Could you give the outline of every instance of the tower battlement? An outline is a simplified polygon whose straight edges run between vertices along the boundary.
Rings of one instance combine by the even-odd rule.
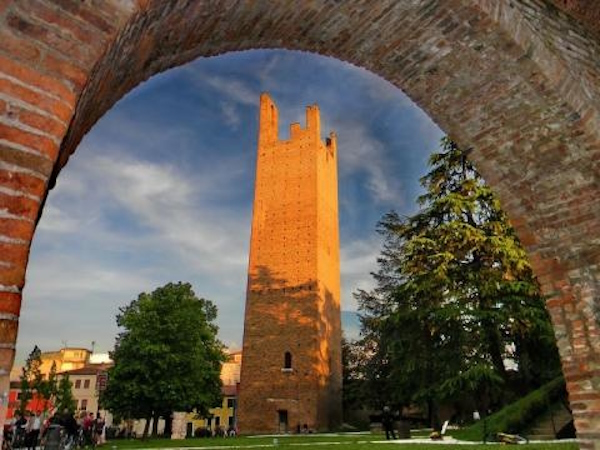
[[[289,127],[289,140],[279,140],[279,134],[278,123],[279,115],[277,107],[268,93],[265,92],[260,95],[259,134],[259,147],[269,144],[283,142],[296,141],[300,139],[309,138],[321,140],[321,134],[320,111],[318,105],[310,105],[306,107],[306,111],[305,128],[298,122],[291,123]],[[331,132],[329,136],[324,143],[330,152],[335,150],[335,133]]]
[[[246,301],[243,353],[239,399],[238,422],[241,433],[272,433],[292,431],[305,424],[311,429],[330,430],[341,424],[341,338],[338,205],[337,188],[337,148],[335,132],[322,141],[319,107],[315,105],[306,107],[306,127],[296,123],[290,125],[290,139],[280,140],[278,134],[278,110],[270,96],[265,93],[260,96],[257,162]]]

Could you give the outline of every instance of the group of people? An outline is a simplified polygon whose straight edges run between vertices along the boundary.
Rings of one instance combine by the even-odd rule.
[[[52,414],[43,420],[39,411],[34,414],[27,412],[22,415],[16,413],[10,424],[10,436],[4,437],[11,440],[13,448],[26,448],[30,450],[35,450],[42,440],[47,439],[52,428],[64,430],[70,448],[77,442],[84,445],[99,445],[105,442],[105,420],[99,415],[94,419],[94,413],[88,413],[84,412],[76,418],[69,410],[64,410],[62,414],[56,413]]]
[[[214,431],[209,428],[198,428],[195,433],[195,437],[234,437],[238,434],[236,430],[231,424],[227,429],[223,428],[219,425],[216,425]]]
[[[76,442],[78,446],[97,445],[102,445],[105,441],[105,420],[99,415],[94,419],[94,413],[90,412],[89,413],[83,412],[76,419],[73,414],[66,409],[58,419],[50,422],[60,425],[64,429],[67,436],[68,448],[72,448]]]
[[[43,422],[39,411],[34,414],[26,412],[22,415],[17,413],[10,423],[11,442],[15,448],[26,447],[32,450],[37,446],[43,424]]]

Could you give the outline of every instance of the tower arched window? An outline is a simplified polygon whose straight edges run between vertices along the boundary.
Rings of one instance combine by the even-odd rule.
[[[284,355],[284,369],[292,369],[292,356],[291,352],[287,351]]]

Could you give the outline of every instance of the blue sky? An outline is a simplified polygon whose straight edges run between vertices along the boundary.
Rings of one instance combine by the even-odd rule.
[[[352,291],[373,286],[369,273],[374,270],[381,243],[374,229],[381,215],[391,209],[407,214],[415,211],[415,198],[420,192],[418,180],[426,171],[427,157],[438,148],[442,132],[401,91],[367,71],[333,59],[299,52],[261,50],[204,58],[156,76],[136,88],[113,107],[91,130],[58,178],[57,186],[51,191],[33,242],[27,276],[16,357],[22,360],[35,344],[48,351],[65,345],[90,347],[95,340],[97,352],[112,349],[117,331],[115,319],[119,307],[169,281],[190,281],[198,295],[213,300],[219,308],[220,339],[232,348],[241,346],[255,162],[259,94],[267,90],[279,107],[280,138],[286,138],[289,122],[304,122],[305,105],[319,104],[324,137],[331,129],[338,134],[342,299],[342,310],[356,310]]]

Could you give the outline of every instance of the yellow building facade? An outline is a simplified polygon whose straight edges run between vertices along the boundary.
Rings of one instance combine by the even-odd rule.
[[[242,361],[242,352],[238,351],[229,353],[228,360],[222,364],[220,377],[223,385],[222,390],[222,394],[223,398],[220,407],[212,408],[209,411],[209,417],[203,418],[198,418],[195,413],[189,413],[186,417],[186,436],[194,436],[195,429],[204,429],[208,430],[212,433],[219,429],[225,432],[232,428],[237,430],[237,389],[240,379],[240,373]]]
[[[82,368],[88,364],[92,352],[85,348],[64,348],[60,350],[51,352],[42,352],[41,357],[42,363],[40,369],[42,375],[48,376],[52,368],[53,364],[56,364],[56,372],[60,373]]]

